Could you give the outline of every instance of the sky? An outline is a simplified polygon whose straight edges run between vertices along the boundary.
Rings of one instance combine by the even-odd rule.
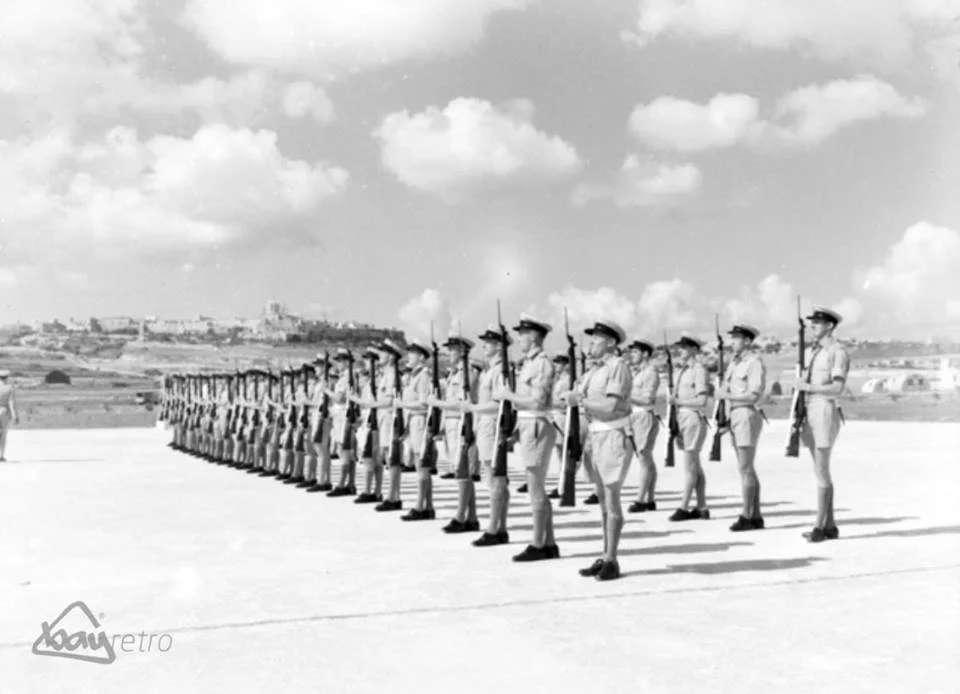
[[[495,321],[497,298],[508,323],[527,311],[561,328],[565,307],[575,330],[602,316],[619,322],[633,336],[659,340],[663,332],[708,335],[715,320],[752,323],[766,333],[788,334],[795,325],[795,299],[839,309],[850,336],[960,338],[960,0],[597,0],[353,0],[349,3],[315,0],[0,0],[0,323],[95,316],[255,316],[269,298],[281,300],[293,313],[403,328],[413,338],[460,324],[467,335]]]

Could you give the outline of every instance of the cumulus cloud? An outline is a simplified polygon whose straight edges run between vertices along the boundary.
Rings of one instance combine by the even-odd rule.
[[[339,195],[347,185],[347,172],[335,166],[287,159],[277,150],[275,133],[208,125],[188,139],[157,135],[142,142],[134,130],[122,127],[112,129],[99,141],[76,143],[65,133],[54,133],[45,138],[0,141],[0,188],[12,192],[0,223],[0,233],[15,246],[37,248],[36,234],[44,234],[52,245],[109,252],[117,251],[160,252],[219,247],[285,228],[294,229],[329,198]]]
[[[485,101],[471,98],[453,99],[443,110],[433,107],[412,115],[406,111],[388,114],[373,134],[381,143],[381,164],[406,185],[434,194],[450,202],[457,201],[475,188],[507,183],[529,184],[535,181],[554,181],[568,177],[580,169],[581,161],[574,148],[560,138],[540,132],[533,126],[533,104],[526,100],[519,100],[497,107]]]
[[[612,199],[617,206],[622,208],[635,207],[657,207],[677,204],[700,190],[703,178],[699,169],[695,164],[687,163],[674,165],[660,162],[643,162],[635,155],[629,155],[625,160],[612,185],[582,185],[577,188],[573,197],[574,204],[581,205],[595,199]]]
[[[789,143],[816,144],[827,139],[840,130],[858,122],[884,117],[913,118],[924,115],[928,109],[924,99],[903,97],[893,86],[869,75],[863,75],[853,79],[832,81],[823,85],[811,85],[794,90],[779,100],[776,110],[777,118],[788,122],[787,127],[776,127],[777,138]]]
[[[11,269],[4,267],[0,267],[0,285],[11,286],[18,283],[18,279],[16,273]]]
[[[422,294],[409,300],[399,311],[398,318],[408,338],[423,340],[429,339],[431,322],[434,328],[434,335],[439,344],[448,334],[454,324],[453,316],[449,303],[445,296],[437,289],[426,289]]]
[[[836,80],[820,85],[814,84],[793,90],[780,98],[768,119],[763,118],[758,100],[745,94],[719,94],[703,105],[672,97],[660,97],[648,104],[635,106],[629,120],[629,131],[641,142],[650,147],[687,153],[739,145],[785,147],[819,144],[855,123],[883,118],[917,118],[927,113],[927,103],[922,99],[903,96],[891,85],[871,75],[860,75],[851,79]]]
[[[759,3],[748,0],[645,0],[641,5],[634,38],[641,44],[663,37],[672,36],[695,40],[710,39],[735,41],[758,49],[775,50],[799,50],[825,60],[853,60],[879,66],[891,66],[920,53],[931,37],[956,33],[956,27],[949,26],[960,13],[957,0],[847,0],[838,3],[833,0],[769,0]]]
[[[752,324],[761,329],[786,327],[796,324],[796,292],[792,285],[775,274],[771,274],[753,287],[742,287],[738,297],[727,300],[724,304],[726,315],[731,323],[745,323]]]
[[[907,229],[902,239],[891,247],[882,263],[868,269],[863,275],[862,293],[865,299],[875,301],[878,310],[907,326],[913,325],[922,326],[942,325],[960,319],[956,310],[960,297],[960,234],[957,230],[921,221]]]
[[[719,94],[703,105],[669,96],[659,97],[649,104],[636,106],[630,115],[629,126],[632,133],[638,140],[652,147],[689,152],[727,147],[737,144],[748,135],[758,120],[759,110],[758,99],[744,94]]]
[[[626,330],[632,329],[636,322],[636,304],[610,287],[602,287],[595,290],[589,290],[568,286],[563,291],[551,293],[547,300],[550,312],[550,320],[554,326],[563,326],[564,309],[572,326],[585,327],[600,317],[607,318],[616,322]]]
[[[637,308],[639,316],[638,327],[641,333],[655,340],[665,331],[689,331],[698,327],[703,319],[706,302],[693,284],[679,278],[657,281],[646,286],[637,302]]]
[[[394,0],[355,0],[346,3],[333,0],[277,0],[267,3],[256,0],[189,0],[184,11],[182,21],[222,57],[235,63],[268,67],[288,72],[322,78],[410,59],[461,53],[479,42],[491,17],[500,12],[520,10],[532,4],[533,0],[404,0],[401,12]]]

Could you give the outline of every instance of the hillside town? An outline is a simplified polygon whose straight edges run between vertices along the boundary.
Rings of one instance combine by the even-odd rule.
[[[79,339],[118,338],[126,340],[189,343],[212,343],[229,344],[252,343],[312,343],[350,341],[379,341],[385,338],[404,343],[404,332],[391,328],[379,328],[365,323],[304,318],[288,311],[283,302],[267,301],[259,317],[220,319],[202,315],[190,318],[166,318],[155,316],[107,316],[31,322],[2,327],[2,343],[62,350]]]

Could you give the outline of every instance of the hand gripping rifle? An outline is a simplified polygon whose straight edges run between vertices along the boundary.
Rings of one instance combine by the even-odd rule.
[[[392,414],[391,435],[391,442],[389,460],[390,467],[403,467],[404,462],[403,457],[403,440],[407,432],[404,420],[404,412],[396,403],[400,401],[402,394],[402,379],[399,355],[393,354],[392,359],[394,380],[393,384],[394,396],[394,404]]]
[[[441,434],[443,411],[435,406],[430,408],[425,427],[424,438],[421,456],[421,463],[424,468],[436,472],[438,454],[437,447],[437,439]],[[434,338],[433,324],[431,322],[431,344],[432,348],[431,367],[431,387],[434,397],[440,399],[441,391],[439,371],[439,347]]]
[[[709,456],[710,461],[722,461],[721,443],[723,434],[730,428],[729,419],[725,400],[715,398],[713,418],[716,427]],[[715,316],[718,358],[718,376],[717,387],[722,389],[725,377],[724,356],[724,344],[719,325],[719,316]]]
[[[245,437],[248,444],[256,444],[256,439],[257,431],[261,421],[260,408],[260,393],[259,389],[260,377],[260,373],[256,371],[252,372],[253,378],[253,406],[248,405],[244,407],[245,427]],[[244,382],[244,399],[246,402],[246,379]]]
[[[343,430],[341,434],[341,451],[352,451],[354,448],[354,427],[359,417],[356,403],[348,399],[346,405],[346,409]],[[348,349],[347,353],[348,383],[348,393],[354,393],[356,387],[354,365],[354,356]]]
[[[370,406],[367,419],[367,429],[362,454],[363,459],[373,459],[376,453],[375,446],[376,437],[379,431],[379,427],[378,410],[376,406]],[[377,399],[376,368],[376,355],[371,351],[368,358],[370,374],[370,390],[372,399],[375,403]]]
[[[790,425],[785,457],[799,457],[800,438],[807,417],[806,400],[803,392],[795,388],[791,406]],[[799,296],[797,302],[798,324],[798,362],[796,368],[796,378],[798,385],[803,375],[805,363],[805,325],[802,314]],[[808,383],[810,375],[808,371]]]
[[[676,409],[675,405],[668,401],[667,408],[667,420],[668,436],[665,467],[675,467],[675,447],[676,441],[679,435],[679,426]],[[673,397],[675,388],[674,377],[674,368],[666,333],[664,335],[664,346],[666,357],[668,380],[668,394]]]
[[[469,471],[469,460],[470,450],[476,440],[473,411],[464,411],[461,416],[459,451],[457,457],[457,470]],[[469,351],[462,339],[462,330],[461,338],[462,400],[468,404],[473,402],[470,380],[470,368]]]
[[[513,438],[516,427],[516,413],[511,402],[505,400],[500,402],[498,411],[495,436],[493,477],[507,478],[507,461],[508,455],[513,449]],[[515,392],[515,380],[508,356],[508,337],[507,330],[502,321],[500,304],[499,299],[497,303],[498,324],[501,337],[500,352],[501,361],[500,363],[502,384],[508,388],[511,392]]]
[[[313,435],[313,442],[320,445],[323,441],[326,422],[330,415],[330,408],[329,397],[326,392],[322,392],[321,401],[319,408],[319,414],[318,423]],[[330,370],[330,362],[329,353],[325,351],[323,362],[323,368],[321,376],[321,386],[324,391],[329,388]]]
[[[563,492],[561,497],[560,506],[565,507],[575,506],[576,490],[576,469],[582,457],[583,451],[582,447],[580,407],[567,405],[563,437],[561,467],[563,478]],[[566,307],[564,313],[564,321],[566,337],[568,344],[567,352],[568,364],[569,390],[576,390],[577,374],[577,347],[574,339],[569,332],[569,323]]]

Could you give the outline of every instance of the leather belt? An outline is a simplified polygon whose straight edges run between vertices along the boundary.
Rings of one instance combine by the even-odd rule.
[[[592,432],[602,432],[629,429],[630,425],[630,417],[628,416],[619,419],[607,422],[597,421],[591,421],[589,424],[589,430]]]

